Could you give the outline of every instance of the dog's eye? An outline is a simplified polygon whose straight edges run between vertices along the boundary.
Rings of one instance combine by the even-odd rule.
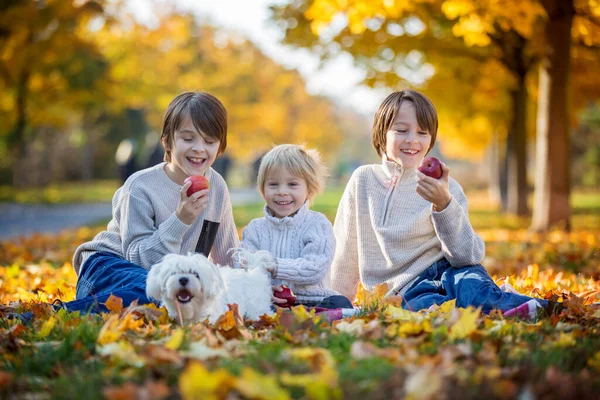
[[[193,273],[196,278],[199,279],[199,274],[196,272]]]

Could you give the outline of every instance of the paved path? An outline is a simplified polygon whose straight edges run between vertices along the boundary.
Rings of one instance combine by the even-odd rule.
[[[111,203],[95,203],[60,205],[26,205],[11,203],[0,203],[0,241],[9,240],[21,236],[27,236],[37,232],[42,233],[49,233],[93,223],[104,220],[109,220],[111,216]],[[260,195],[253,189],[231,189],[231,198],[233,205],[239,205],[250,204],[261,201]]]

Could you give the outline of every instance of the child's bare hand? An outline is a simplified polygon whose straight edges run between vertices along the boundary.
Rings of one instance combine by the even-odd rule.
[[[449,191],[449,173],[450,169],[442,162],[442,169],[443,173],[441,178],[437,179],[427,176],[417,170],[417,186],[416,190],[418,194],[426,200],[431,202],[435,207],[435,211],[441,211],[445,209],[451,200],[451,195]]]
[[[188,197],[186,192],[191,185],[191,182],[187,182],[182,187],[180,191],[180,200],[176,212],[177,218],[187,225],[191,225],[203,211],[206,207],[209,199],[208,193],[210,189],[205,189],[197,192]]]
[[[278,305],[287,303],[287,300],[276,297],[272,293],[272,302]],[[284,290],[283,289],[282,285],[273,285],[272,288],[273,292],[281,292]]]

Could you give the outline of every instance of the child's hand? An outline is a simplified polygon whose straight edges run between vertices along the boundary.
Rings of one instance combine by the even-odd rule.
[[[449,190],[449,173],[450,169],[442,162],[441,164],[443,173],[441,177],[437,179],[427,176],[417,170],[417,185],[416,190],[418,194],[426,200],[431,202],[434,206],[434,211],[438,212],[444,210],[452,199]]]
[[[187,182],[182,187],[180,191],[180,200],[176,212],[178,219],[187,225],[191,225],[198,217],[206,207],[209,199],[208,195],[209,189],[201,190],[188,197],[186,193],[192,182]]]
[[[287,301],[286,299],[282,299],[274,296],[274,293],[272,296],[272,302],[276,304],[277,305],[279,305],[287,303]],[[273,292],[281,292],[284,290],[283,289],[282,285],[273,285],[272,288]]]

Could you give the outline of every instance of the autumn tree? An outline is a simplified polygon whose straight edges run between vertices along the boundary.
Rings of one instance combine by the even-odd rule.
[[[80,33],[95,16],[103,15],[102,1],[83,1],[59,0],[44,2],[29,0],[13,0],[0,5],[0,88],[3,93],[2,118],[8,128],[2,130],[2,140],[11,159],[14,185],[28,185],[27,169],[22,164],[28,162],[27,145],[36,138],[37,127],[48,125],[58,126],[67,124],[72,116],[69,111],[81,107],[87,95],[96,90],[96,85],[104,74],[106,65],[95,46],[89,41],[82,38]]]
[[[482,127],[485,119],[489,126],[501,127],[507,132],[508,210],[519,215],[527,212],[526,149],[527,100],[526,77],[544,55],[540,21],[546,15],[545,10],[536,0],[518,1],[470,1],[462,0],[373,2],[365,0],[347,3],[325,0],[304,1],[298,0],[283,6],[274,7],[274,19],[280,23],[286,32],[285,42],[311,48],[325,57],[337,51],[347,51],[353,54],[358,63],[367,67],[370,74],[369,79],[392,87],[404,78],[403,74],[414,72],[410,65],[411,54],[418,53],[423,61],[417,64],[418,68],[428,64],[433,66],[432,79],[422,85],[423,90],[430,95],[441,110],[440,115],[444,119],[444,109],[448,110],[453,118],[462,119],[467,114]],[[509,102],[501,101],[499,105],[507,104],[502,113],[510,116],[508,123],[496,124],[497,108],[486,113],[485,93],[507,93]],[[472,101],[460,101],[464,93],[448,92],[433,84],[436,74],[455,80],[462,80],[468,86],[467,93],[472,95]],[[505,73],[497,74],[492,84],[480,85],[481,71],[493,71],[500,64]],[[445,79],[439,79],[437,83],[448,86]],[[488,97],[488,104],[497,102]]]
[[[325,153],[333,153],[341,137],[335,118],[334,107],[329,100],[311,95],[306,92],[304,79],[295,71],[287,70],[266,56],[248,40],[202,23],[190,14],[163,11],[156,26],[148,26],[130,21],[117,26],[110,26],[97,34],[98,44],[111,64],[109,80],[114,83],[114,101],[111,107],[115,109],[131,108],[141,110],[154,130],[159,132],[164,111],[169,103],[177,94],[187,90],[203,90],[216,95],[227,107],[229,118],[228,151],[239,159],[250,159],[257,151],[268,149],[272,143],[304,142],[323,149]]]

